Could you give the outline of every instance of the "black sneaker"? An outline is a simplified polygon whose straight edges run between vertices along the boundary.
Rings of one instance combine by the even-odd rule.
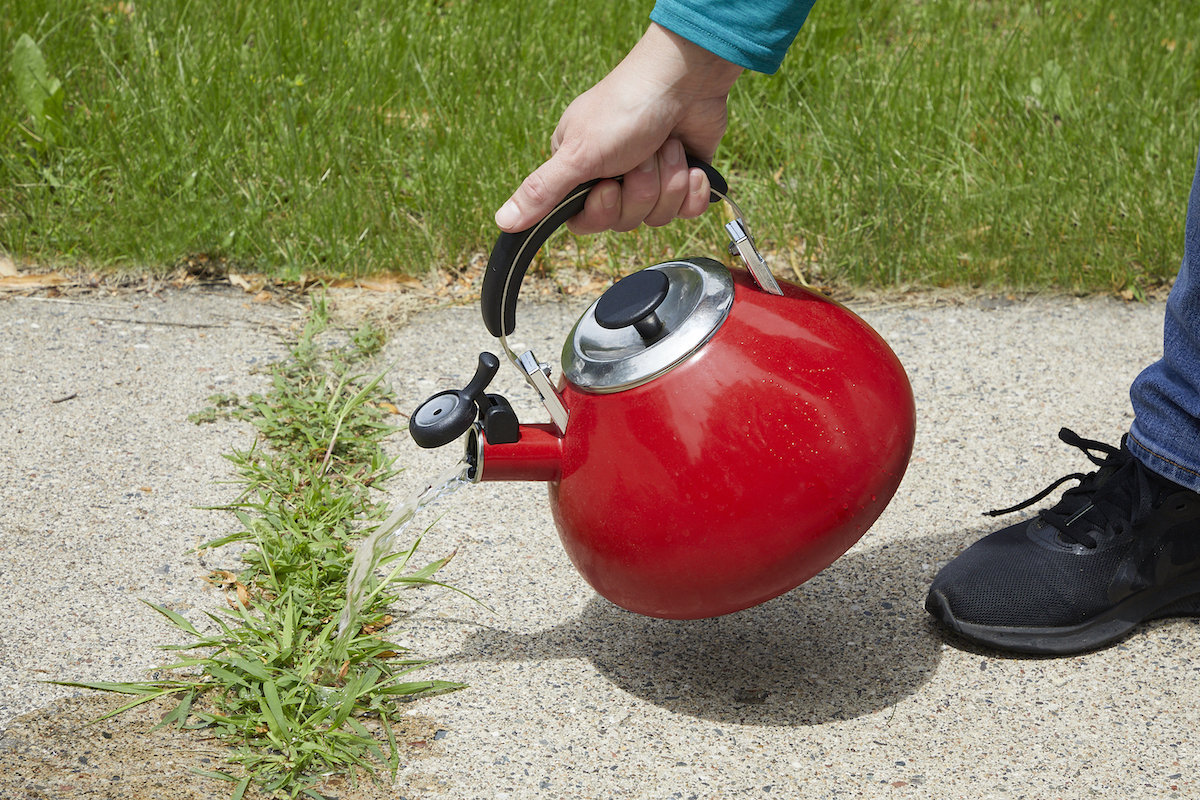
[[[1035,504],[1066,480],[1079,480],[1053,508],[1041,511],[1036,518],[999,530],[976,542],[938,573],[931,586],[925,606],[932,615],[966,638],[996,648],[1032,653],[1067,654],[1096,648],[1122,637],[1141,621],[1169,616],[1200,615],[1200,496],[1149,471],[1122,443],[1120,448],[1085,439],[1064,428],[1058,436],[1065,442],[1084,451],[1099,471],[1064,477],[1028,501],[990,514],[1000,516]]]

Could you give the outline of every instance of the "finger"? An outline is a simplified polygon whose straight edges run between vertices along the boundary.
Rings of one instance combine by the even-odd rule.
[[[612,229],[619,222],[621,210],[621,184],[614,180],[605,180],[593,187],[585,202],[584,209],[567,223],[567,227],[573,234],[586,235]]]
[[[689,169],[688,180],[689,178],[688,192],[678,212],[679,218],[690,219],[700,216],[710,206],[711,190],[710,182],[705,172],[698,168]]]
[[[654,208],[660,194],[660,184],[657,153],[644,161],[634,170],[625,174],[622,186],[619,219],[612,229],[619,232],[631,231],[638,227]]]
[[[677,217],[684,201],[688,194],[690,178],[683,145],[676,139],[670,139],[658,150],[659,184],[659,195],[654,206],[644,219],[645,224],[654,227],[666,225]]]
[[[526,230],[550,213],[559,202],[576,186],[587,178],[579,176],[585,172],[571,166],[564,157],[557,153],[526,177],[518,189],[495,214],[495,222],[503,231],[514,232]]]

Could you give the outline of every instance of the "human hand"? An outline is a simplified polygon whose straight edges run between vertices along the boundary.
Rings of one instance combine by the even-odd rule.
[[[551,138],[552,157],[534,171],[496,214],[497,225],[509,233],[525,230],[547,215],[575,186],[592,179],[623,175],[623,182],[603,180],[593,188],[582,211],[567,224],[577,235],[605,230],[629,231],[643,223],[659,227],[678,217],[698,217],[709,204],[710,186],[702,170],[687,168],[686,152],[710,162],[727,125],[727,94],[742,69],[654,23],[630,53],[605,79],[570,103]]]

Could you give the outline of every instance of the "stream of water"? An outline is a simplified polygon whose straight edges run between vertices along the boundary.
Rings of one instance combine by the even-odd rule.
[[[347,582],[346,604],[339,622],[337,637],[340,644],[358,615],[369,578],[379,563],[390,551],[392,544],[408,527],[419,510],[432,504],[471,483],[468,474],[471,466],[465,459],[413,494],[404,504],[399,507],[367,538],[358,546]]]

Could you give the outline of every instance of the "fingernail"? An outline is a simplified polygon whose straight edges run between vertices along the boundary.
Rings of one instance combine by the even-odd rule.
[[[517,205],[510,199],[495,213],[495,223],[502,229],[509,229],[515,226],[520,216],[520,211]]]
[[[642,172],[653,172],[656,168],[656,161],[655,157],[651,157],[638,166],[638,170]]]
[[[703,172],[699,169],[692,169],[689,173],[689,192],[693,195],[698,195],[702,193],[703,188],[703,184],[705,177]]]
[[[681,143],[677,140],[670,140],[667,145],[664,152],[664,156],[667,163],[671,165],[679,164],[683,156],[683,148]]]
[[[610,209],[615,207],[619,198],[620,190],[617,185],[605,185],[600,192],[600,197],[601,203],[605,209]]]

